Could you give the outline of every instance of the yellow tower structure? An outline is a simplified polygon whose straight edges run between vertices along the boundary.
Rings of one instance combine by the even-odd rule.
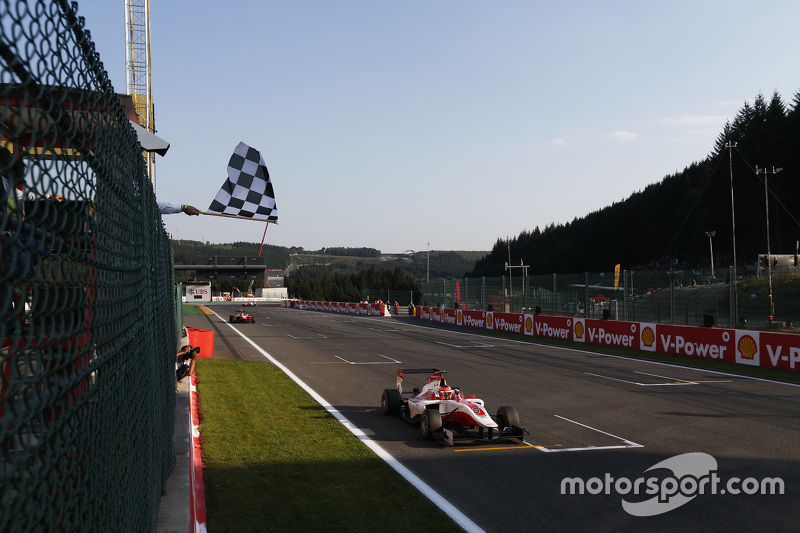
[[[126,80],[127,92],[132,98],[140,126],[155,134],[154,108],[152,95],[151,74],[150,5],[149,0],[125,0],[126,46]],[[154,154],[147,152],[148,169],[151,182],[155,179],[154,160]]]

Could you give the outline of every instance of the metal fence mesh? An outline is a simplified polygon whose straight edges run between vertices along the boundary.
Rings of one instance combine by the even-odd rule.
[[[2,179],[0,289],[0,531],[154,531],[160,496],[175,462],[172,442],[175,401],[176,310],[171,251],[136,135],[98,57],[73,3],[50,0],[0,0],[0,168]]]
[[[732,269],[716,272],[716,277],[697,269],[678,270],[620,271],[618,279],[615,272],[526,276],[468,278],[440,280],[423,284],[421,304],[427,306],[545,314],[553,316],[583,316],[591,318],[698,326],[754,327],[791,326],[800,323],[800,306],[796,303],[798,272],[792,267],[772,271],[771,289],[763,272],[759,272],[744,279],[732,275]],[[773,316],[771,291],[779,302]]]

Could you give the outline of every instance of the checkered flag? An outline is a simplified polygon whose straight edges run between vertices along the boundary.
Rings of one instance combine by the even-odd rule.
[[[278,214],[272,185],[267,168],[260,152],[240,142],[230,159],[227,169],[228,177],[210,205],[209,210],[224,215],[242,217],[268,221],[277,222]]]

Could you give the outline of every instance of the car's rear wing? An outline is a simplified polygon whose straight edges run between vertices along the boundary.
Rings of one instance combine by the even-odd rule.
[[[425,369],[397,369],[397,388],[402,394],[402,383],[405,374],[421,374],[438,375],[443,376],[446,372],[446,371],[434,368],[429,368]]]

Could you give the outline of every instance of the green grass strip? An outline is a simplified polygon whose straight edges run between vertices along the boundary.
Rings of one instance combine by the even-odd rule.
[[[182,311],[183,315],[204,314],[199,305],[195,304],[182,304]]]
[[[307,394],[276,367],[268,363],[227,360],[197,359],[197,376],[208,529],[215,532],[310,531],[411,531],[420,529],[451,531],[455,526],[447,517],[382,460],[375,455]]]

